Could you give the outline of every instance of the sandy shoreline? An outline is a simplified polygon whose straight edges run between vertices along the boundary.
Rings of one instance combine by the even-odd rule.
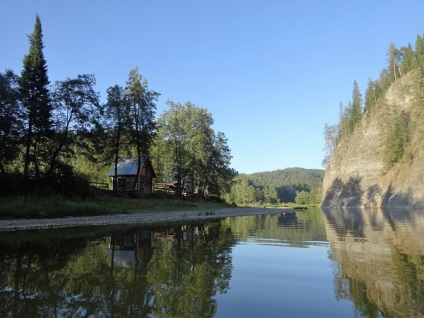
[[[271,214],[291,213],[295,210],[283,208],[226,208],[208,211],[176,211],[170,212],[140,213],[112,215],[81,217],[72,217],[52,219],[27,219],[5,220],[0,220],[0,232],[27,230],[42,229],[65,228],[87,226],[119,225],[124,224],[154,224],[168,222],[190,221],[214,219],[236,216]]]

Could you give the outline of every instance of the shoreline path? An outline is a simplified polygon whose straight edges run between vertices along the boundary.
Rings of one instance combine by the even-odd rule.
[[[35,230],[89,226],[120,225],[131,224],[154,224],[170,222],[205,220],[219,219],[228,217],[253,215],[276,214],[291,213],[296,212],[292,209],[282,208],[243,208],[238,207],[234,208],[228,208],[206,211],[183,211],[161,212],[143,212],[139,213],[107,215],[80,217],[52,218],[46,219],[26,219],[0,220],[0,232],[27,230]]]

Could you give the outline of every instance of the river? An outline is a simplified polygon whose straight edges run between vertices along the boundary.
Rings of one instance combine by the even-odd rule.
[[[165,224],[158,226],[139,225],[10,232],[0,233],[0,317],[416,317],[424,314],[424,212],[407,210],[310,210],[270,215],[231,217],[210,221]]]

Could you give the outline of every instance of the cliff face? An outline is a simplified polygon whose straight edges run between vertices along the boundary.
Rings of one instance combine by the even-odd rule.
[[[323,207],[401,207],[424,208],[424,110],[422,106],[422,98],[418,91],[418,73],[411,73],[397,80],[387,91],[384,100],[363,116],[362,121],[350,136],[340,141],[332,157],[329,165],[325,173],[323,184]],[[389,130],[395,119],[401,115],[408,120],[409,132],[405,153],[402,159],[392,165],[387,165],[387,153]]]

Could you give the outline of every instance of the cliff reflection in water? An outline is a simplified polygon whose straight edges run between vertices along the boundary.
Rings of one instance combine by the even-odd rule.
[[[424,315],[424,212],[407,210],[350,210],[325,210],[324,215],[327,237],[330,242],[331,250],[331,256],[335,261],[335,291],[337,299],[351,299],[362,316],[375,317],[381,314],[390,317],[415,317]]]
[[[226,293],[231,275],[231,248],[235,243],[229,227],[221,227],[220,222],[211,222],[206,225],[202,224],[176,225],[169,228],[155,229],[143,228],[105,233],[90,234],[84,230],[55,233],[47,232],[40,234],[33,232],[23,234],[17,233],[6,237],[2,236],[0,242],[1,255],[0,264],[0,317],[73,317],[77,316],[92,317],[162,317],[211,317],[216,311],[216,303],[212,297],[217,293]]]

